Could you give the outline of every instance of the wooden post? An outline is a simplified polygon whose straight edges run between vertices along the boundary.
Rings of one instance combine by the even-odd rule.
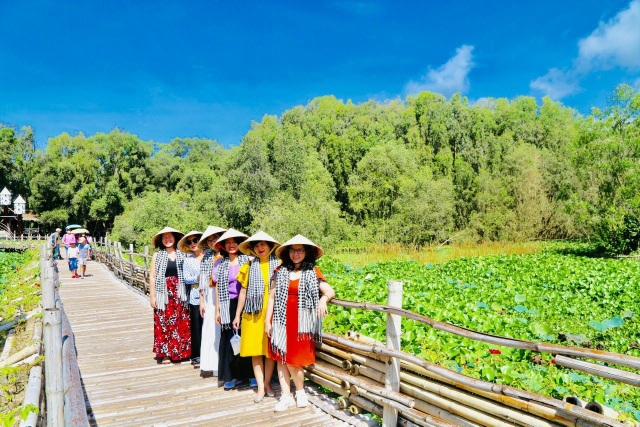
[[[145,271],[148,272],[149,270],[149,258],[148,260],[149,252],[149,247],[145,245],[144,250],[144,259]],[[147,294],[151,291],[148,288],[148,282],[146,272],[145,274],[145,278],[143,287],[145,294]]]
[[[64,426],[64,397],[62,371],[62,339],[61,316],[61,309],[55,308],[49,308],[44,310],[43,316],[45,353],[45,382],[47,413],[47,425],[52,426]]]
[[[131,282],[132,283],[133,283],[134,271],[134,259],[133,261],[134,246],[135,245],[131,244],[129,246],[129,260],[130,266],[129,264],[130,269],[129,271]]]
[[[148,270],[149,270],[148,260],[149,252],[149,248],[150,247],[146,246],[144,248],[144,261],[145,269]]]
[[[43,268],[41,271],[41,278],[42,300],[43,309],[50,309],[55,308],[56,304],[55,299],[55,284],[53,275],[54,271],[48,259],[45,259],[42,264],[43,264]]]
[[[386,344],[387,348],[395,350],[401,350],[400,342],[401,330],[401,316],[397,315],[387,314],[386,333]],[[387,363],[385,382],[385,389],[397,392],[400,390],[400,360],[392,356]],[[394,307],[402,308],[403,283],[398,281],[388,281],[388,305]],[[383,427],[396,427],[398,419],[398,410],[388,405],[383,405]]]

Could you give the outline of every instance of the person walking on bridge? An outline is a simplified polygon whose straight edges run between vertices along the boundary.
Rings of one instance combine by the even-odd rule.
[[[60,228],[56,228],[55,232],[51,234],[50,238],[53,252],[52,251],[52,256],[54,260],[59,260],[61,259],[60,252],[60,243],[61,235],[60,237],[61,230]]]
[[[154,343],[153,350],[158,360],[163,364],[168,364],[172,361],[178,362],[191,356],[191,345],[190,318],[188,304],[188,298],[183,277],[184,254],[175,248],[177,243],[184,234],[170,227],[165,227],[153,236],[151,242],[159,250],[153,254],[151,265],[149,282],[150,296],[150,304],[154,311]]]
[[[75,245],[76,241],[76,237],[75,234],[73,234],[71,230],[67,230],[65,235],[61,239],[65,246],[65,254],[67,257],[66,252],[70,248],[72,241]]]

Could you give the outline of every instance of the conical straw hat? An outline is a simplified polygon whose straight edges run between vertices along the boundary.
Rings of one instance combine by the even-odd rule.
[[[180,239],[177,246],[179,250],[183,252],[187,252],[191,251],[190,247],[187,243],[188,238],[195,235],[199,237],[202,233],[202,232],[196,230],[192,230],[189,232]]]
[[[240,251],[247,255],[257,257],[257,255],[253,249],[253,244],[261,241],[270,242],[274,243],[271,252],[279,247],[280,243],[272,237],[266,233],[262,231],[258,231],[253,235],[239,245]]]
[[[220,251],[220,250],[224,250],[222,243],[226,240],[230,238],[239,238],[243,241],[247,239],[248,237],[247,235],[243,233],[232,228],[230,228],[218,239],[215,245],[216,249]]]
[[[207,248],[207,239],[214,234],[223,233],[227,231],[227,229],[215,226],[207,226],[207,227],[202,236],[199,242],[199,246],[202,248]]]
[[[162,234],[167,233],[175,233],[179,235],[178,238],[179,239],[185,234],[173,228],[169,227],[165,227],[153,236],[151,240],[152,245],[158,247],[157,243],[158,239],[161,239]]]
[[[289,247],[293,245],[302,245],[314,247],[316,251],[316,255],[315,259],[319,259],[324,253],[322,249],[314,243],[302,235],[298,234],[277,248],[276,254],[281,260],[282,258],[281,254]]]

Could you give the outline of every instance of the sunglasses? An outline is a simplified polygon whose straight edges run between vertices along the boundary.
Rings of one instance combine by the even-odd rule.
[[[190,239],[186,240],[186,242],[188,245],[194,244],[197,244],[199,241],[199,239]]]

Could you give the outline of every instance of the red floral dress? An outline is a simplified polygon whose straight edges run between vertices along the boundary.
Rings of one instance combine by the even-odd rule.
[[[284,362],[289,365],[300,367],[310,365],[315,363],[315,343],[312,337],[306,336],[298,336],[298,293],[299,279],[295,280],[290,280],[288,292],[286,312],[287,350]],[[326,281],[326,280],[319,268],[315,267],[316,274],[319,280]],[[271,351],[271,345],[269,345],[269,358],[276,360],[280,359]]]
[[[154,310],[154,348],[153,350],[158,358],[168,357],[175,361],[189,358],[191,354],[190,316],[188,306],[180,302],[178,295],[178,285],[179,281],[177,276],[168,276],[166,280],[168,299],[165,310]]]

